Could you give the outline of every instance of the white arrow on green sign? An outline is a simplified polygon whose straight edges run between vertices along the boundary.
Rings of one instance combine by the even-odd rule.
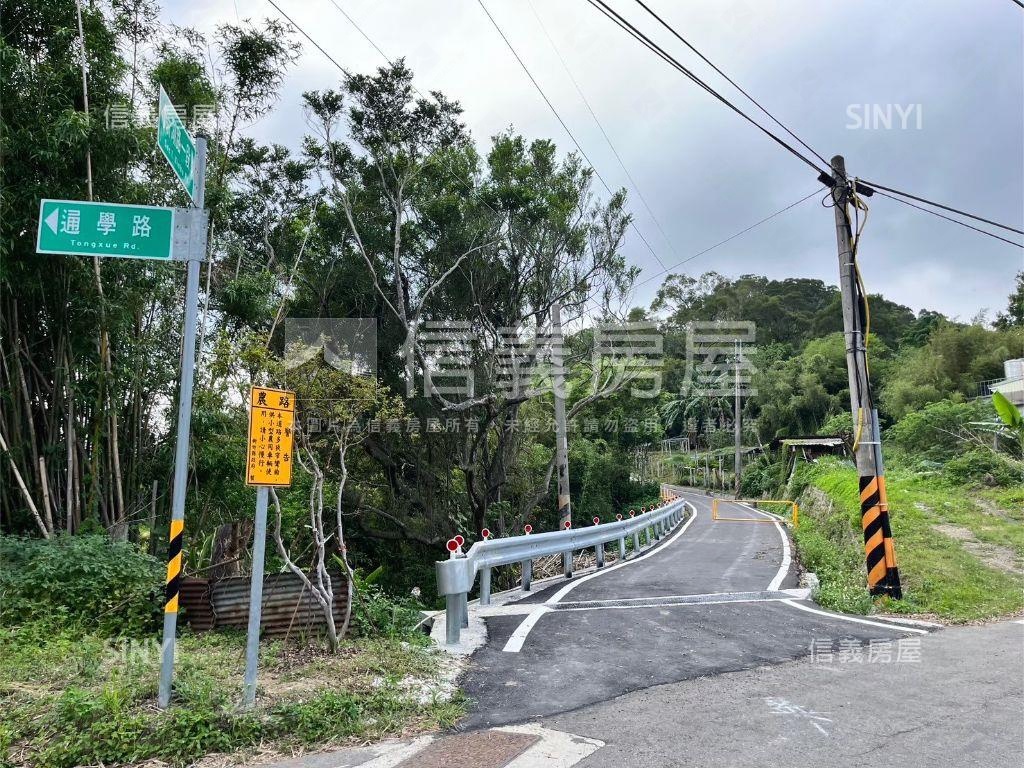
[[[159,91],[159,111],[157,144],[191,199],[195,202],[196,188],[196,165],[197,149],[195,141],[178,115],[162,85]]]
[[[173,244],[175,208],[126,205],[113,203],[41,199],[37,238],[37,253],[53,254],[104,256],[169,260],[173,257]]]

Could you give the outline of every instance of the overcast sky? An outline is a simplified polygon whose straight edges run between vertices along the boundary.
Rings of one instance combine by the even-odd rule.
[[[845,155],[848,172],[1024,229],[1024,10],[1008,0],[646,0],[681,34],[823,156]],[[582,0],[484,0],[607,183],[627,187],[637,226],[668,268],[811,193],[819,186],[811,169],[651,54]],[[569,139],[475,0],[336,0],[389,57],[405,56],[421,90],[440,90],[464,106],[464,119],[482,149],[494,134],[511,125],[526,137],[552,137],[563,151],[573,148]],[[992,314],[1005,306],[1015,272],[1024,268],[1024,251],[875,195],[861,247],[861,264],[868,289],[916,309],[929,308],[967,320],[986,307]],[[837,267],[833,215],[814,198],[673,271],[817,278],[835,284]],[[339,72],[302,37],[303,55],[287,76],[276,111],[248,129],[257,139],[297,148],[305,127],[301,109],[301,92],[337,86]],[[369,73],[384,60],[328,0],[276,0],[280,6],[345,68]],[[219,23],[279,15],[266,0],[174,0],[163,11],[164,20],[210,31]],[[630,0],[607,1],[750,115],[763,115]],[[628,259],[644,268],[635,303],[647,305],[660,283],[661,264],[632,231],[625,246]],[[547,35],[562,55],[652,210],[650,216],[574,87]],[[892,112],[892,127],[864,125],[865,105]]]

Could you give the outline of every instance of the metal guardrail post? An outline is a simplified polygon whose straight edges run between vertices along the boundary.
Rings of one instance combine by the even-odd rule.
[[[479,601],[480,605],[490,605],[491,583],[491,573],[492,569],[490,567],[486,567],[481,570],[480,579],[480,594]]]
[[[653,542],[654,535],[660,538],[675,527],[676,522],[682,520],[683,499],[673,499],[650,510],[643,510],[637,520],[616,515],[616,521],[603,524],[598,520],[593,527],[574,529],[569,525],[558,531],[552,531],[533,536],[531,526],[524,526],[525,535],[492,540],[484,530],[482,539],[463,552],[464,541],[460,535],[448,542],[449,559],[435,562],[438,593],[445,596],[447,621],[446,640],[448,644],[459,643],[461,629],[468,626],[468,593],[472,591],[476,576],[480,573],[480,605],[486,605],[490,603],[494,567],[519,563],[522,567],[522,591],[530,591],[532,579],[532,562],[535,558],[594,549],[598,563],[604,566],[604,546],[618,540],[620,560],[625,561],[627,537],[632,537],[633,548],[640,552],[640,534],[648,535],[648,543]]]
[[[639,553],[640,549],[639,536],[639,532],[634,531],[633,536],[633,541],[634,557]]]
[[[455,644],[459,642],[461,626],[461,619],[459,615],[462,603],[460,594],[450,594],[446,596],[446,643],[450,645]]]

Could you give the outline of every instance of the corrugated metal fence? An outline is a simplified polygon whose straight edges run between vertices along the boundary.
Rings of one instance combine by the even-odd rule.
[[[264,637],[277,638],[293,637],[324,632],[326,623],[320,605],[298,576],[290,572],[267,575],[264,579],[262,602],[261,632]],[[212,582],[206,579],[186,578],[181,585],[181,598],[186,620],[193,629],[234,628],[244,630],[247,626],[249,610],[250,577],[230,577]],[[333,615],[337,626],[341,625],[347,605],[347,589],[345,577],[335,572],[330,576],[334,593]],[[310,575],[311,581],[315,581],[315,576]]]

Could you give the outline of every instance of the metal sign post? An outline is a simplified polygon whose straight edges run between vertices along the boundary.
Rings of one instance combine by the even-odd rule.
[[[183,331],[171,521],[170,525],[159,699],[160,708],[165,708],[170,702],[181,567],[184,506],[186,488],[195,357],[200,263],[206,259],[208,212],[203,210],[206,166],[206,143],[204,139],[193,140],[185,131],[193,151],[190,162],[191,183],[184,185],[194,203],[194,208],[173,208],[87,201],[41,199],[37,235],[37,253],[188,261]]]
[[[185,500],[187,488],[188,464],[195,361],[200,264],[206,257],[207,217],[203,211],[202,222],[195,248],[189,252],[179,394],[174,472],[172,490],[172,511],[170,523],[161,663],[158,700],[159,708],[167,708],[171,698],[176,639],[176,632],[181,574]],[[195,208],[202,212],[204,203],[207,147],[205,139],[192,140],[186,130],[185,134],[195,147],[192,166],[192,185],[183,184],[193,201]],[[173,166],[175,165],[158,140],[158,144]],[[161,86],[162,99],[166,97]]]
[[[269,488],[291,485],[295,392],[259,387],[251,387],[246,472],[246,484],[257,488],[246,651],[246,664],[243,688],[243,705],[247,708],[253,707],[255,701],[258,661]]]

